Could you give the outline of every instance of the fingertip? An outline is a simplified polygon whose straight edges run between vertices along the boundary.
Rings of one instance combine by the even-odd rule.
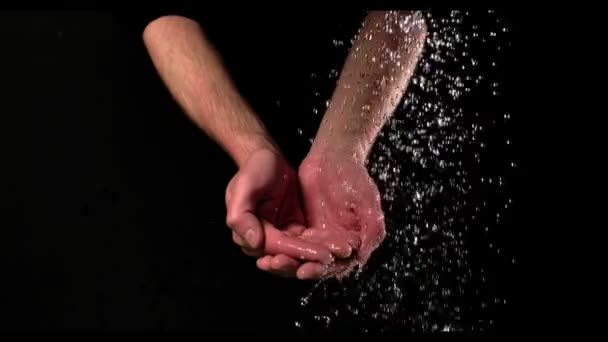
[[[322,278],[325,273],[326,267],[318,263],[306,263],[299,268],[296,274],[296,277],[301,280],[313,280]]]
[[[272,269],[271,263],[272,261],[272,256],[263,256],[265,257],[258,258],[256,262],[257,267],[262,270],[265,271],[271,271]]]
[[[306,229],[302,224],[295,223],[288,225],[285,229],[285,233],[289,236],[296,237],[301,235]]]
[[[288,256],[284,255],[278,255],[274,257],[273,256],[271,263],[271,267],[275,270],[280,270],[284,271],[289,270],[295,270],[299,265],[299,263],[294,259]]]
[[[347,258],[351,256],[353,249],[350,244],[346,241],[342,241],[338,239],[332,239],[325,242],[326,247],[330,250],[332,254],[339,258]]]
[[[233,231],[232,234],[232,236],[233,242],[242,247],[245,248],[247,247],[247,243],[246,242],[240,235]]]
[[[244,211],[239,208],[229,208],[226,218],[226,225],[229,227],[247,242],[248,248],[257,249],[261,247],[263,243],[263,236],[261,223],[257,217],[250,211]]]
[[[333,257],[328,248],[321,244],[312,243],[301,239],[283,234],[275,229],[265,229],[265,251],[267,254],[276,255],[283,254],[291,257],[297,260],[304,260],[325,263],[330,263],[333,261]]]
[[[353,250],[351,246],[347,244],[341,245],[336,244],[332,244],[330,247],[331,250],[334,255],[339,258],[349,258],[352,254]]]
[[[262,242],[262,238],[261,227],[251,226],[245,233],[244,239],[248,242],[247,243],[252,249],[256,249],[261,248]]]

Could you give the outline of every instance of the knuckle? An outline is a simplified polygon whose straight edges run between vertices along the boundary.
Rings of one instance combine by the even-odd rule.
[[[229,212],[226,217],[226,222],[225,220],[226,225],[232,229],[233,229],[238,226],[241,219],[240,215],[235,213]]]
[[[298,170],[298,177],[301,183],[308,185],[313,184],[316,177],[316,170],[311,169],[310,167],[304,167],[306,166],[302,167]]]

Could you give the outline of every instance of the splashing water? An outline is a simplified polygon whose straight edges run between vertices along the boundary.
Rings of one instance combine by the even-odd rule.
[[[318,283],[302,300],[303,316],[295,325],[306,331],[314,329],[351,332],[398,331],[425,332],[470,332],[490,330],[493,325],[495,308],[508,302],[492,291],[495,272],[485,270],[495,264],[479,260],[505,260],[511,265],[517,262],[492,239],[492,232],[503,228],[512,202],[508,192],[509,168],[517,165],[508,154],[514,139],[500,132],[509,122],[512,114],[497,105],[501,95],[501,82],[495,71],[500,64],[500,57],[507,49],[505,36],[510,31],[501,18],[490,10],[482,24],[475,22],[470,13],[456,10],[444,15],[425,13],[429,31],[422,58],[401,104],[378,137],[368,167],[382,194],[387,236],[364,270],[341,282],[330,280]],[[327,79],[335,80],[338,73],[332,68]],[[344,40],[336,39],[332,42],[338,49]]]

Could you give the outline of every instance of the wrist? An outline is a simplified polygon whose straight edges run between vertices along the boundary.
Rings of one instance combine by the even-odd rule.
[[[322,131],[317,135],[309,153],[311,156],[322,156],[326,159],[331,160],[343,160],[347,159],[359,164],[364,164],[370,152],[372,144],[370,140],[366,138],[366,134],[358,134],[353,132],[341,131],[333,129],[330,135]]]
[[[239,135],[230,140],[228,148],[230,155],[239,168],[241,168],[255,152],[262,150],[269,150],[276,154],[281,155],[281,152],[279,148],[270,136],[266,133],[249,133]]]
[[[307,158],[318,164],[337,164],[346,161],[353,162],[359,164],[364,164],[368,154],[368,149],[365,144],[355,139],[331,139],[317,138],[313,144],[308,154]]]

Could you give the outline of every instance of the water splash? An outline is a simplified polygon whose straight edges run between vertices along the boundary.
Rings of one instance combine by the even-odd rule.
[[[493,314],[497,306],[504,305],[507,301],[491,291],[493,284],[486,269],[494,264],[478,261],[489,254],[514,265],[516,261],[492,239],[492,232],[503,228],[512,201],[508,189],[508,168],[516,165],[504,148],[514,142],[512,137],[500,136],[504,162],[500,167],[490,167],[495,145],[493,138],[511,118],[511,114],[490,106],[479,106],[477,101],[488,93],[495,99],[501,96],[501,80],[487,70],[498,67],[497,59],[486,53],[488,49],[504,52],[510,44],[504,45],[505,36],[510,31],[493,11],[489,11],[486,20],[494,21],[494,25],[481,25],[472,20],[471,13],[454,10],[445,15],[425,14],[429,29],[424,54],[401,105],[380,134],[368,166],[381,191],[388,235],[382,247],[377,251],[367,267],[341,282],[329,280],[318,283],[303,299],[304,317],[295,324],[299,329],[310,330],[357,332],[392,331],[433,332],[473,332],[491,329],[495,320]],[[328,79],[335,80],[338,71],[331,69]]]

